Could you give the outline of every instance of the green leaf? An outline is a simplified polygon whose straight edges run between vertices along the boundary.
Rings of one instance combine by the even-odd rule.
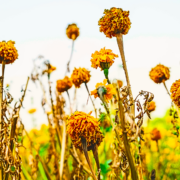
[[[44,156],[45,155],[47,150],[49,147],[49,143],[45,144],[40,147],[39,154],[40,156]]]
[[[39,161],[38,166],[39,170],[43,180],[48,180],[48,178],[47,178],[43,167],[41,163]]]

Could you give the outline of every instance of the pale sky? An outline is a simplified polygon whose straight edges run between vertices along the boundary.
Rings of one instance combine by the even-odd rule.
[[[155,100],[157,104],[157,109],[153,116],[162,116],[171,103],[162,84],[158,85],[152,82],[148,76],[150,69],[160,63],[172,68],[170,80],[167,83],[168,89],[175,80],[180,79],[180,25],[179,21],[180,17],[180,0],[153,0],[149,1],[139,0],[110,0],[58,0],[33,0],[29,1],[19,0],[14,1],[12,0],[1,1],[0,12],[0,21],[1,25],[0,32],[0,41],[5,40],[14,40],[19,53],[19,59],[12,65],[7,65],[5,72],[5,83],[10,83],[10,92],[17,101],[20,96],[21,85],[25,84],[27,76],[30,75],[33,65],[32,60],[36,58],[38,55],[42,55],[57,67],[57,71],[52,74],[52,85],[55,89],[56,80],[64,77],[66,64],[69,59],[71,48],[71,41],[66,36],[65,31],[68,24],[72,23],[76,23],[80,29],[80,35],[75,43],[75,48],[71,65],[71,70],[75,67],[87,67],[91,72],[92,78],[88,89],[93,90],[97,82],[101,82],[104,78],[103,73],[99,70],[92,69],[90,61],[92,53],[104,47],[111,49],[120,56],[115,37],[111,39],[106,38],[104,34],[99,32],[98,21],[103,15],[103,11],[112,7],[117,7],[130,11],[130,17],[132,24],[128,34],[124,36],[124,42],[125,54],[134,96],[141,90],[146,90],[155,94]],[[42,92],[33,83],[29,83],[29,91],[28,91],[21,114],[22,119],[27,129],[33,128],[31,117],[27,115],[27,110],[32,107],[36,107],[38,110],[33,116],[36,118],[38,127],[43,123],[47,123],[46,117],[42,115],[41,102]],[[121,79],[125,82],[124,74],[122,69],[118,67],[121,63],[121,58],[118,57],[110,70],[110,79],[116,78]],[[79,105],[78,110],[84,110],[88,112],[92,108],[91,103],[84,109],[81,107],[87,103],[87,93],[83,87],[78,91]],[[69,94],[73,94],[73,88]],[[30,103],[33,96],[33,104]],[[97,99],[96,104],[101,103]]]

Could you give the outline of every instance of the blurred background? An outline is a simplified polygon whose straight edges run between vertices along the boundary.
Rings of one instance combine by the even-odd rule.
[[[155,84],[149,77],[149,73],[150,69],[160,63],[171,68],[171,78],[166,82],[169,90],[174,81],[180,78],[180,22],[179,24],[180,13],[179,9],[180,5],[180,0],[171,0],[173,1],[163,0],[156,1],[130,0],[125,1],[119,0],[59,0],[33,0],[29,1],[19,0],[7,0],[0,4],[0,22],[1,26],[0,31],[0,41],[5,40],[12,40],[16,42],[16,46],[18,50],[19,57],[13,65],[7,65],[5,71],[5,85],[9,84],[9,90],[16,102],[21,96],[21,89],[26,82],[27,78],[31,74],[33,67],[33,60],[41,55],[58,69],[51,74],[53,93],[55,90],[56,84],[56,80],[64,78],[67,63],[69,59],[71,50],[72,42],[66,35],[67,24],[76,23],[80,30],[80,35],[75,42],[74,52],[70,66],[71,73],[74,67],[84,67],[90,70],[92,77],[90,82],[88,83],[90,91],[95,89],[96,82],[101,82],[104,78],[103,72],[98,69],[93,69],[90,62],[91,54],[104,47],[112,49],[114,53],[119,55],[112,67],[111,66],[109,76],[112,81],[115,78],[122,80],[125,85],[125,78],[117,43],[115,38],[110,39],[106,38],[104,34],[99,32],[98,21],[103,15],[104,9],[109,9],[112,7],[117,7],[130,11],[130,19],[132,24],[128,34],[124,36],[124,46],[128,69],[134,97],[142,90],[148,91],[154,93],[157,107],[155,112],[152,113],[152,117],[163,116],[171,104],[171,102],[162,84]],[[30,81],[21,113],[21,117],[26,129],[31,130],[35,125],[38,129],[42,123],[48,124],[41,106],[42,92],[38,85]],[[82,86],[77,92],[78,105],[77,110],[88,112],[93,109],[90,101],[87,105],[88,94]],[[28,110],[35,107],[38,111],[31,116],[28,116]],[[70,89],[70,96],[74,94],[74,89]],[[94,103],[98,104],[101,102],[97,99]],[[47,83],[47,79],[43,79],[44,84]],[[63,94],[66,100],[67,94]],[[33,124],[32,119],[37,123]],[[40,59],[37,63],[41,64]]]

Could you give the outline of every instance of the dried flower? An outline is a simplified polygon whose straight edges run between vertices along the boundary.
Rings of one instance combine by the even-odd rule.
[[[14,62],[18,57],[18,53],[17,50],[14,45],[15,43],[15,41],[11,41],[11,40],[7,42],[4,41],[0,42],[0,62],[1,64],[3,59],[5,62],[5,64],[9,64]]]
[[[161,136],[160,131],[156,128],[154,128],[151,132],[151,140],[157,141],[161,139]]]
[[[118,87],[121,88],[123,85],[123,81],[119,80],[117,80]]]
[[[81,150],[82,150],[82,146],[81,139],[82,137],[86,139],[87,143],[87,146],[88,150],[91,150],[94,144],[97,144],[99,146],[102,141],[103,137],[103,135],[101,131],[100,130],[98,119],[97,119],[90,115],[92,113],[87,114],[83,112],[76,111],[76,112],[69,117],[67,121],[67,131],[70,136],[75,147],[80,149]]]
[[[66,91],[71,88],[73,84],[72,83],[71,79],[67,76],[66,75],[64,79],[57,80],[56,85],[57,91],[61,93],[65,91]]]
[[[171,98],[174,103],[179,107],[180,107],[180,79],[178,80],[176,80],[172,85],[170,90],[171,94]]]
[[[123,11],[121,8],[117,8],[113,7],[109,10],[105,9],[104,12],[105,15],[98,21],[98,25],[100,26],[100,32],[104,32],[105,36],[111,38],[116,36],[116,34],[121,33],[125,35],[126,34],[127,34],[131,26],[131,24],[130,20],[128,16],[129,16],[129,11]]]
[[[116,93],[116,92],[112,84],[105,85],[107,84],[107,79],[105,79],[104,78],[103,83],[97,83],[96,85],[96,89],[92,91],[91,90],[91,95],[94,95],[94,98],[100,97],[99,92],[98,94],[98,89],[101,88],[105,89],[104,90],[103,94],[106,101],[109,102],[109,100],[111,100]]]
[[[88,69],[82,68],[74,68],[74,69],[71,76],[72,81],[76,88],[79,88],[82,83],[88,83],[90,79],[91,75],[90,76],[90,71],[86,70]]]
[[[57,67],[55,67],[50,64],[47,65],[48,67],[49,68],[45,70],[41,73],[44,74],[46,73],[50,74],[57,69],[55,68]]]
[[[92,62],[91,67],[95,68],[97,69],[98,67],[102,69],[100,70],[109,69],[112,64],[114,63],[114,60],[117,56],[118,58],[118,55],[113,53],[112,50],[108,49],[105,49],[105,47],[103,48],[99,51],[95,51],[95,53],[90,56],[92,57],[91,62]]]
[[[154,101],[152,101],[148,103],[147,106],[147,110],[150,112],[154,111],[156,109],[156,105]]]
[[[78,37],[80,33],[79,34],[79,29],[76,24],[72,23],[74,24],[69,24],[66,30],[66,34],[68,38],[74,40]]]
[[[32,114],[36,112],[36,110],[37,109],[33,108],[27,111],[29,112],[27,113]]]
[[[156,83],[160,83],[164,82],[170,78],[170,72],[169,68],[163,65],[159,64],[155,67],[153,68],[152,68],[149,74],[150,78]]]

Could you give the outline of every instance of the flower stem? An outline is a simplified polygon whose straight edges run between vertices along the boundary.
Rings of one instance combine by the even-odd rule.
[[[68,90],[66,92],[67,94],[70,106],[70,113],[72,113],[72,110],[70,97]]]
[[[70,58],[67,64],[67,67],[65,75],[66,77],[67,72],[70,72],[70,68],[69,67],[72,57],[74,49],[74,39],[72,42],[72,46],[71,51]]]
[[[94,108],[96,119],[97,117],[97,111],[95,107],[95,105],[93,101],[88,88],[87,83],[84,83],[89,96],[91,100],[92,104]]]
[[[88,154],[87,147],[87,142],[85,138],[81,137],[82,146],[84,154],[86,158],[88,164],[90,168],[91,172],[93,176],[93,179],[96,180],[97,180],[97,179],[94,172],[92,167],[90,161]]]
[[[122,134],[123,138],[123,141],[125,149],[126,156],[127,156],[131,171],[131,176],[132,180],[138,180],[138,176],[136,171],[133,159],[131,153],[130,149],[130,145],[129,145],[127,137],[127,133],[124,132],[126,132],[125,125],[124,109],[123,107],[122,100],[120,98],[118,89],[116,88],[118,100],[119,113],[119,117],[121,122],[121,124],[123,135]]]
[[[130,100],[133,104],[131,110],[131,112],[134,116],[135,111],[133,97],[131,88],[130,83],[128,72],[126,64],[125,56],[124,52],[123,41],[123,37],[121,33],[120,33],[116,35],[117,42],[121,56],[123,67],[125,74],[127,84],[129,87],[129,92]]]
[[[112,84],[111,83],[108,76],[109,72],[109,70],[108,69],[104,69],[104,73],[105,77],[107,80],[108,84]]]

